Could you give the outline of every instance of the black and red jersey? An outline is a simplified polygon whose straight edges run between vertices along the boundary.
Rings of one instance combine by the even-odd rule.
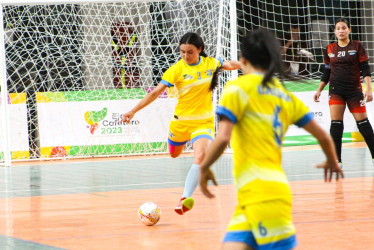
[[[360,63],[369,60],[369,58],[362,43],[352,40],[354,41],[350,41],[348,45],[344,47],[340,47],[337,42],[332,43],[328,45],[324,55],[324,63],[330,67],[331,71],[329,80],[330,84],[330,91],[345,92],[343,93],[351,92],[355,92],[362,91],[361,78]]]

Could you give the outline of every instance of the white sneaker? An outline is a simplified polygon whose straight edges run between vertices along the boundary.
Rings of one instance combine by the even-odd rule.
[[[306,57],[312,61],[315,61],[313,53],[310,52],[305,49],[300,49],[298,52],[299,55],[302,55]]]

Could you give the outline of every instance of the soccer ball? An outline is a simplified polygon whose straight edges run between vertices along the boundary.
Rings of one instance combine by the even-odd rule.
[[[160,219],[161,214],[161,210],[160,209],[155,203],[151,202],[147,202],[143,204],[142,204],[139,209],[138,212],[138,216],[141,222],[146,225],[149,226],[155,225]]]

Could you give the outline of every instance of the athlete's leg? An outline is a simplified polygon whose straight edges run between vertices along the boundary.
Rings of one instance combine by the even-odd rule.
[[[373,129],[368,119],[366,111],[366,107],[364,97],[362,93],[353,96],[347,100],[347,104],[353,116],[356,121],[359,131],[364,138],[367,144],[372,156],[372,159],[374,159],[374,134]]]
[[[213,139],[213,131],[211,127],[215,124],[207,124],[209,125],[204,124],[202,127],[198,128],[192,132],[191,137],[191,141],[193,146],[194,152],[194,162],[192,165],[186,178],[184,191],[181,199],[178,205],[175,210],[178,214],[182,214],[190,210],[194,206],[194,201],[191,197],[195,191],[198,185],[200,170],[200,164],[204,158],[206,152],[209,145]]]
[[[331,120],[330,130],[330,134],[334,142],[336,151],[337,152],[338,160],[341,164],[342,161],[341,156],[342,141],[342,137],[344,129],[343,118],[346,105],[344,98],[340,95],[330,94],[329,99],[330,114]]]
[[[374,134],[373,129],[368,119],[369,118],[367,118],[360,120],[356,120],[357,126],[360,132],[364,138],[366,142],[371,153],[372,159],[374,159]],[[373,163],[374,165],[374,160]]]
[[[183,151],[185,144],[181,145],[177,146],[179,145],[173,145],[169,143],[168,142],[168,147],[170,156],[173,158],[175,158],[179,156]]]
[[[185,145],[190,139],[190,135],[188,132],[188,127],[181,123],[182,122],[171,121],[170,123],[168,135],[168,145],[169,153],[172,158],[175,158],[179,156],[183,151]]]
[[[344,129],[343,118],[345,107],[346,106],[340,105],[334,105],[330,106],[331,121],[330,130],[330,134],[334,142],[339,162],[342,162],[341,156],[342,140],[343,133]]]
[[[211,138],[200,138],[193,142],[194,158],[194,164],[198,164],[199,165],[203,160],[207,151],[207,150],[213,139]]]
[[[186,178],[184,192],[182,197],[191,197],[197,187],[199,179],[200,167],[200,165],[199,165],[202,161],[205,155],[207,149],[211,142],[211,139],[205,138],[200,138],[193,142],[194,156],[194,161]]]

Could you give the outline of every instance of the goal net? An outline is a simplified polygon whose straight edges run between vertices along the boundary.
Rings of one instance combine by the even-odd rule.
[[[219,1],[213,0],[206,1],[188,0],[186,1],[102,1],[102,3],[87,3],[80,1],[74,4],[49,4],[42,1],[38,4],[3,4],[3,12],[8,100],[9,149],[13,159],[100,156],[156,153],[166,152],[168,124],[171,118],[176,101],[177,94],[174,89],[169,89],[148,107],[137,113],[130,124],[121,123],[121,115],[131,109],[134,105],[157,85],[166,69],[180,59],[178,45],[179,39],[187,32],[197,32],[201,35],[206,45],[205,50],[209,56],[225,58],[229,44],[227,39],[228,1],[224,0]]]
[[[245,35],[247,31],[259,28],[266,28],[272,30],[280,40],[283,58],[288,71],[304,80],[297,82],[286,82],[286,87],[306,103],[319,123],[325,130],[329,132],[330,116],[328,105],[328,85],[323,92],[319,103],[313,102],[313,96],[318,87],[324,67],[323,60],[324,51],[328,44],[335,42],[334,25],[336,20],[343,17],[349,20],[352,30],[349,39],[361,41],[365,47],[370,59],[371,70],[373,71],[374,55],[374,48],[373,44],[374,36],[373,28],[374,2],[369,0],[360,1],[320,0],[268,0],[260,1],[251,0],[247,1],[237,1],[237,31],[239,39]],[[294,145],[313,144],[318,143],[303,131],[291,126],[285,139],[284,145]],[[344,143],[363,139],[358,131],[354,120],[349,112],[345,112],[345,128],[343,138]],[[367,107],[369,119],[374,120],[374,107],[368,102]]]
[[[243,1],[227,0],[132,1],[104,0],[100,1],[64,0],[50,2],[43,0],[1,0],[1,4],[5,53],[2,62],[2,89],[8,90],[2,92],[0,150],[13,159],[34,159],[60,157],[82,157],[161,153],[167,152],[167,137],[168,125],[176,102],[177,92],[170,88],[148,107],[137,113],[129,125],[120,122],[121,115],[131,109],[134,105],[157,85],[166,69],[180,59],[178,45],[180,37],[187,32],[198,32],[204,39],[207,55],[224,59],[237,59],[238,42],[248,31],[261,27],[274,31],[283,47],[292,36],[296,43],[282,51],[288,68],[293,73],[299,75],[307,81],[287,83],[287,87],[306,102],[320,123],[327,129],[329,125],[329,115],[326,105],[316,106],[312,102],[312,96],[318,85],[323,67],[323,49],[334,40],[333,26],[334,20],[343,16],[349,17],[352,25],[352,39],[363,41],[373,63],[373,16],[374,2],[368,1],[302,0]],[[292,128],[285,140],[287,145],[316,143],[298,130]],[[214,103],[218,100],[224,82],[231,77],[236,77],[237,71],[223,74],[220,87],[216,92]],[[349,134],[345,134],[346,141],[353,141],[355,124],[345,126]],[[321,99],[328,99],[325,92]]]

